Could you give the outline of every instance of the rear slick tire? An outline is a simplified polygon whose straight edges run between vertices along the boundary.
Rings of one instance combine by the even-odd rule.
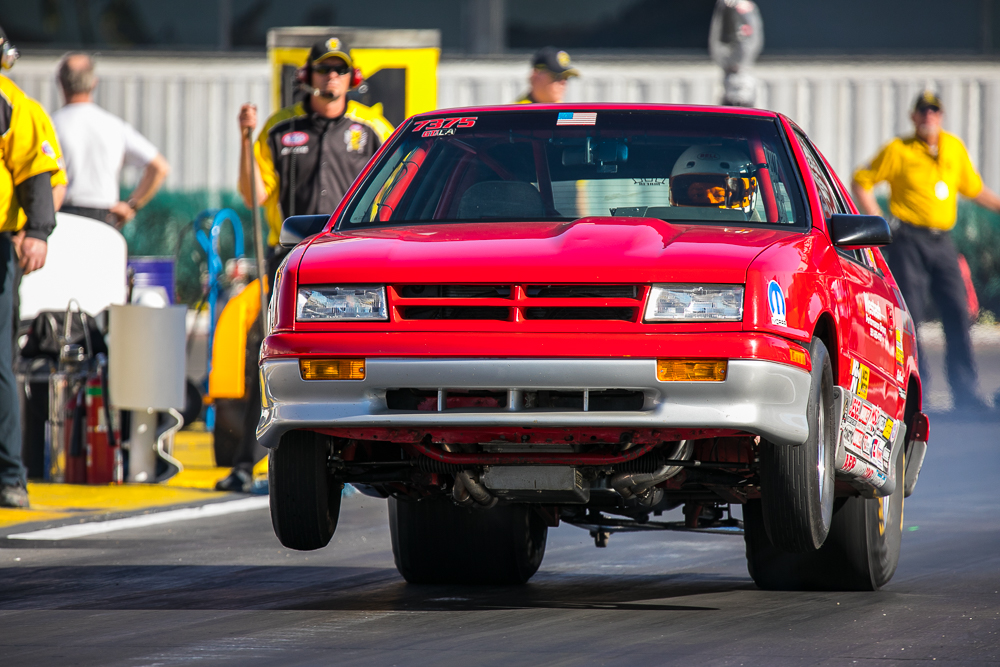
[[[526,583],[537,571],[543,559],[547,536],[547,526],[533,507],[524,504],[500,505],[487,510],[459,507],[445,498],[427,498],[416,501],[389,498],[389,519],[392,549],[397,570],[410,584],[477,584],[514,585]]]
[[[813,337],[810,349],[812,367],[810,392],[806,416],[809,432],[807,441],[798,446],[778,445],[762,440],[760,444],[760,469],[761,503],[764,523],[770,541],[783,551],[805,553],[821,547],[829,532],[833,515],[836,436],[833,391],[834,385],[831,361],[826,347],[820,339]]]
[[[895,471],[897,484],[893,494],[883,498],[850,497],[837,500],[829,534],[826,541],[818,551],[802,554],[783,552],[770,542],[764,526],[760,501],[749,501],[743,509],[747,562],[750,575],[760,588],[771,590],[805,590],[874,591],[888,583],[896,570],[900,554],[904,501],[905,455],[901,452],[897,458]]]
[[[333,483],[328,471],[328,438],[316,433],[307,431],[291,431],[282,436],[278,447],[269,452],[268,473],[271,518],[274,531],[282,545],[288,548],[305,551],[318,549],[327,545],[335,532],[339,518],[343,485]]]

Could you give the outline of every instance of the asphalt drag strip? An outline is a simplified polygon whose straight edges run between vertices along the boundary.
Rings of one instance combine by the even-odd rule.
[[[895,578],[879,593],[758,591],[747,574],[741,537],[667,532],[613,534],[607,548],[596,549],[588,532],[566,525],[550,531],[546,557],[538,574],[524,587],[409,586],[396,574],[391,553],[385,502],[359,495],[345,498],[340,525],[331,545],[315,552],[291,552],[276,543],[265,508],[58,540],[0,539],[0,661],[4,665],[178,665],[193,662],[216,665],[618,665],[625,664],[772,665],[939,664],[1000,665],[1000,526],[995,489],[1000,470],[999,421],[970,422],[933,416],[931,448],[915,494],[906,500],[902,555]]]

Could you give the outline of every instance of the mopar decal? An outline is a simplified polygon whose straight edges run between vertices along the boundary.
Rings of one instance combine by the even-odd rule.
[[[786,307],[785,298],[779,284],[774,279],[768,283],[767,293],[768,303],[772,325],[783,326],[787,326]]]

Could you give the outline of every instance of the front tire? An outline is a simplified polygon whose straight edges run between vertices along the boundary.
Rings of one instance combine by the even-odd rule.
[[[826,346],[819,338],[813,338],[810,350],[812,380],[806,418],[809,426],[808,441],[798,446],[778,445],[761,440],[760,447],[761,510],[768,537],[775,546],[786,552],[810,552],[821,547],[829,532],[833,516],[836,437],[833,391],[834,386],[832,366]]]
[[[523,584],[538,570],[544,555],[547,536],[547,527],[538,513],[531,506],[520,504],[497,506],[487,510],[459,507],[445,498],[427,498],[416,501],[389,499],[389,518],[392,548],[397,569],[407,582],[414,584],[489,584],[500,585]]]
[[[749,501],[743,509],[748,572],[760,588],[772,590],[809,590],[874,591],[888,583],[896,569],[900,553],[903,515],[905,460],[901,451],[896,462],[897,487],[891,495],[883,498],[854,497],[838,499],[827,539],[818,551],[807,553],[789,553],[781,551],[769,539],[765,529],[760,501]]]
[[[271,518],[274,532],[283,546],[298,550],[315,550],[327,545],[335,532],[339,518],[343,485],[332,483],[328,470],[328,438],[314,432],[304,431],[290,431],[282,436],[278,447],[269,452],[268,473]]]

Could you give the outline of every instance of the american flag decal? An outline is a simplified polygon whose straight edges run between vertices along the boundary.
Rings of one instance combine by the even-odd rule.
[[[559,112],[557,118],[557,126],[580,125],[595,125],[597,114],[593,113],[565,112]]]

